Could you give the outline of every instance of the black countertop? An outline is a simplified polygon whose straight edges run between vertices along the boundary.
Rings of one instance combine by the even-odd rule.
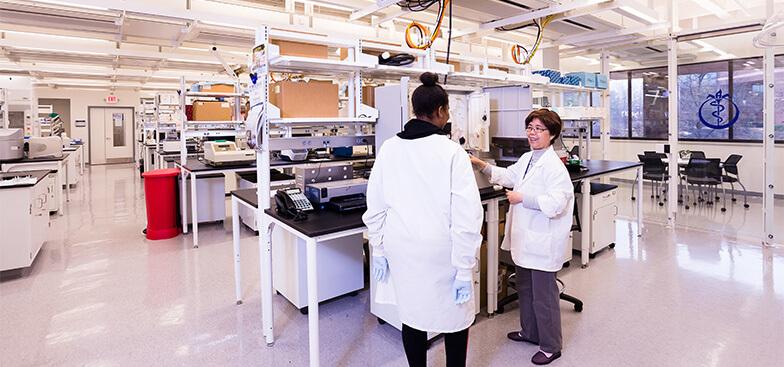
[[[480,195],[480,199],[483,201],[505,196],[507,191],[507,190],[502,188],[502,189],[497,190],[493,187],[488,187],[490,188],[479,189]]]
[[[306,220],[297,222],[293,220],[280,216],[275,209],[267,209],[265,213],[282,222],[299,232],[311,238],[343,231],[364,227],[365,225],[362,220],[362,215],[364,211],[360,210],[343,213],[327,210],[321,210],[309,212]],[[232,191],[232,195],[256,208],[258,207],[257,194],[255,189],[244,189],[240,190]]]
[[[274,169],[270,169],[270,181],[272,182],[279,181],[283,181],[294,180],[295,176],[290,175],[282,173]],[[257,171],[249,171],[247,172],[238,172],[237,175],[241,178],[252,183],[257,184]]]
[[[584,160],[580,163],[589,170],[578,172],[570,172],[570,177],[572,181],[577,181],[609,173],[616,172],[637,167],[642,166],[641,162],[620,161],[602,160]]]
[[[28,163],[51,162],[62,161],[66,159],[70,153],[64,151],[62,156],[58,158],[56,157],[43,157],[31,159],[29,158],[24,158],[16,160],[3,161],[2,164],[11,164]]]
[[[23,176],[32,176],[36,178],[36,184],[26,184],[11,186],[0,186],[0,189],[7,189],[33,186],[38,183],[46,177],[51,171],[47,170],[37,170],[33,171],[24,171],[12,172],[0,173],[0,180]]]
[[[197,159],[187,159],[184,168],[191,172],[199,172],[218,171],[230,169],[248,169],[256,167],[255,161],[249,164],[222,166],[217,167],[209,165]],[[174,162],[178,165],[180,165],[179,161]]]

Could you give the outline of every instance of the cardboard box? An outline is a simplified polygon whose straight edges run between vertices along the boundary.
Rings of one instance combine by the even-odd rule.
[[[206,84],[201,86],[201,92],[220,93],[235,93],[234,85],[230,84]]]
[[[375,87],[373,86],[363,86],[362,89],[362,103],[368,106],[376,108],[375,107]]]
[[[281,109],[281,118],[314,117],[338,117],[338,85],[328,81],[318,81],[312,80],[307,82],[303,82],[283,81],[271,84],[270,89],[270,102]]]
[[[280,47],[280,55],[314,58],[320,58],[324,59],[328,58],[328,47],[324,45],[313,44],[291,41],[273,40],[272,43]]]
[[[229,102],[209,101],[194,101],[192,111],[192,121],[229,121],[233,119],[233,108]]]

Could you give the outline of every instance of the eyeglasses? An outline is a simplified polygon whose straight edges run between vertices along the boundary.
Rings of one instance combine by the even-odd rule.
[[[546,128],[542,128],[530,125],[526,127],[526,132],[529,132],[534,131],[538,134],[540,134],[547,130]]]

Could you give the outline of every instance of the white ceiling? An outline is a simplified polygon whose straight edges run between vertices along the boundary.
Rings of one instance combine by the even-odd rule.
[[[30,75],[41,85],[95,85],[95,81],[105,81],[102,85],[140,89],[177,88],[180,75],[191,81],[225,79],[224,68],[209,50],[215,45],[224,59],[233,66],[246,64],[248,51],[253,45],[254,28],[262,24],[281,29],[358,37],[362,40],[402,44],[402,30],[413,19],[431,27],[435,17],[435,7],[420,13],[405,12],[395,5],[377,10],[352,22],[348,20],[352,13],[373,7],[375,0],[201,0],[179,1],[125,0],[68,0],[56,1],[0,0],[0,75]],[[610,53],[613,68],[628,68],[665,63],[669,1],[615,0],[579,0],[558,2],[545,0],[453,0],[453,51],[463,55],[509,58],[507,49],[515,42],[526,46],[533,44],[534,26],[513,31],[483,30],[483,24],[536,11],[561,8],[575,9],[563,13],[545,29],[543,47],[558,47],[561,54],[560,67],[565,70],[598,71],[598,52],[604,50]],[[681,34],[730,25],[735,26],[760,25],[767,17],[764,0],[679,0],[677,8]],[[697,61],[762,54],[750,45],[755,32],[678,44],[682,61]],[[508,24],[508,28],[519,26],[520,22]],[[535,67],[541,66],[541,60],[536,60]]]

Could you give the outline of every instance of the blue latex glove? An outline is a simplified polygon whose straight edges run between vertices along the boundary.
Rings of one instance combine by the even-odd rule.
[[[388,262],[386,258],[382,256],[372,256],[372,269],[373,275],[376,281],[381,281],[386,278],[389,269],[388,266]]]
[[[455,303],[459,305],[467,302],[471,299],[473,287],[471,281],[464,281],[455,279],[453,285],[453,291]]]

